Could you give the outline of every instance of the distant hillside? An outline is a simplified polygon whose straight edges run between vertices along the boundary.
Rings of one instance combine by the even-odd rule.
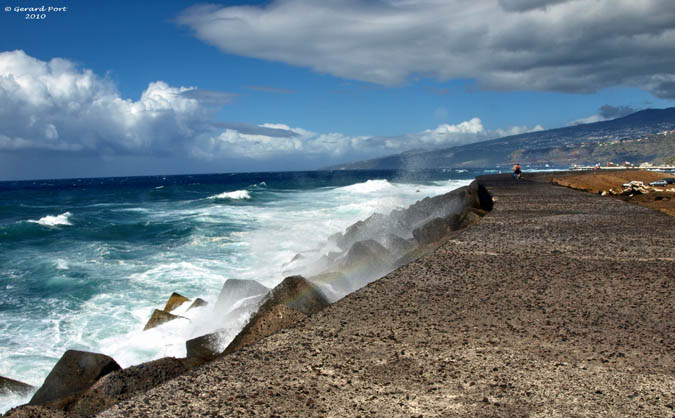
[[[411,151],[396,155],[330,167],[330,169],[402,169],[411,170],[447,168],[509,166],[514,163],[534,165],[546,165],[593,164],[597,162],[616,161],[630,161],[636,163],[646,161],[660,163],[675,156],[675,143],[673,135],[654,135],[661,132],[675,130],[675,108],[643,110],[624,117],[612,120],[516,135],[459,146],[428,151]]]

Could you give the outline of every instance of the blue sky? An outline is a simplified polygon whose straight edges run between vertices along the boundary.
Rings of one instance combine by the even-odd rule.
[[[670,1],[576,0],[340,0],[227,1],[209,4],[189,1],[4,1],[0,22],[0,179],[308,169],[401,152],[413,148],[436,149],[510,134],[607,119],[641,109],[672,107],[675,99],[675,13]],[[40,7],[67,7],[61,12],[45,12],[45,19],[25,19],[31,12],[15,11],[14,7]]]

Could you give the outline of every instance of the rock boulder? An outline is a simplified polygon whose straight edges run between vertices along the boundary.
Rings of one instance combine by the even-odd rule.
[[[30,405],[43,405],[61,409],[64,404],[70,403],[72,398],[83,392],[94,384],[102,377],[114,371],[121,369],[115,360],[108,356],[102,354],[71,350],[67,350],[48,375],[43,384],[37,391],[29,402]]]
[[[245,346],[253,343],[277,332],[282,329],[287,328],[307,317],[307,315],[290,308],[285,305],[274,305],[256,313],[249,322],[228,346],[224,349],[224,354],[229,354]]]
[[[327,296],[327,298],[331,303],[337,300],[346,294],[348,289],[352,288],[352,284],[344,273],[340,272],[326,272],[308,278],[309,281],[316,285],[321,289],[323,294]]]
[[[225,336],[222,330],[221,331],[200,336],[186,341],[187,358],[196,359],[203,362],[207,362],[215,358],[222,353],[224,347],[222,343]]]
[[[255,296],[264,296],[269,290],[268,288],[253,280],[229,279],[225,281],[217,300],[215,309],[219,312],[226,312],[232,309],[235,304],[241,300]]]
[[[451,217],[437,218],[432,219],[413,231],[413,235],[419,245],[421,246],[440,241],[452,232],[452,219],[455,215],[449,216]]]
[[[188,368],[184,359],[178,359],[170,357],[147,362],[110,373],[101,378],[64,409],[71,415],[80,416],[92,416],[136,394],[144,392],[162,383],[186,372]]]
[[[184,303],[190,301],[190,299],[183,296],[175,292],[173,293],[172,293],[167,302],[163,310],[167,312],[170,312],[176,309]]]
[[[196,298],[193,303],[189,306],[188,311],[195,308],[203,307],[208,305],[208,302],[200,298]]]
[[[302,313],[308,316],[320,311],[328,305],[326,298],[318,288],[302,276],[291,276],[284,279],[281,283],[271,290],[261,306],[261,311],[267,307],[277,305],[284,305],[294,310]]]
[[[189,319],[184,317],[172,314],[163,310],[155,309],[152,314],[150,318],[144,327],[144,331],[151,329],[170,321],[181,318],[184,319]]]
[[[12,379],[0,376],[0,395],[6,395],[10,393],[14,393],[22,395],[25,395],[36,389],[31,385]]]
[[[225,355],[233,352],[246,345],[250,344],[291,325],[325,308],[329,303],[318,287],[301,276],[291,276],[286,278],[267,295],[258,309],[246,325],[224,351]]]
[[[435,218],[427,222],[420,227],[413,230],[413,235],[420,246],[427,245],[450,237],[453,231],[461,230],[478,221],[481,217],[474,208],[468,207],[458,214],[452,214],[442,218]]]
[[[360,276],[369,276],[387,270],[392,261],[392,256],[390,252],[378,242],[373,240],[359,241],[353,244],[340,264],[341,270],[351,276],[357,275]]]
[[[408,240],[402,238],[392,233],[387,233],[383,238],[381,244],[396,258],[397,258],[406,253],[413,250],[417,246],[415,242]]]

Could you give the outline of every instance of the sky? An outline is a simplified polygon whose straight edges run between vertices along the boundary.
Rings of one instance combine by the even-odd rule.
[[[170,174],[305,170],[419,149],[442,148],[525,132],[612,119],[641,109],[675,107],[675,8],[670,0],[295,0],[198,2],[177,0],[132,1],[80,0],[2,0],[0,15],[0,180]]]

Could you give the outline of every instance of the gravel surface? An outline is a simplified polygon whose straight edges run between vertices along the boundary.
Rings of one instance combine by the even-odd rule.
[[[495,199],[495,209],[475,225],[444,243],[435,253],[417,260],[348,296],[297,325],[179,377],[102,413],[106,416],[414,416],[674,416],[675,392],[675,218],[624,202],[531,180],[514,181],[510,175],[480,178]]]
[[[649,187],[648,183],[673,176],[672,174],[642,170],[619,170],[606,172],[567,172],[551,176],[554,183],[575,189],[599,194],[613,190],[621,195],[611,195],[607,197],[617,198],[633,204],[636,204],[654,209],[675,217],[675,185],[671,184],[666,186]],[[621,186],[632,181],[642,181],[649,192],[645,194],[635,193],[625,196],[620,193],[625,189]]]

